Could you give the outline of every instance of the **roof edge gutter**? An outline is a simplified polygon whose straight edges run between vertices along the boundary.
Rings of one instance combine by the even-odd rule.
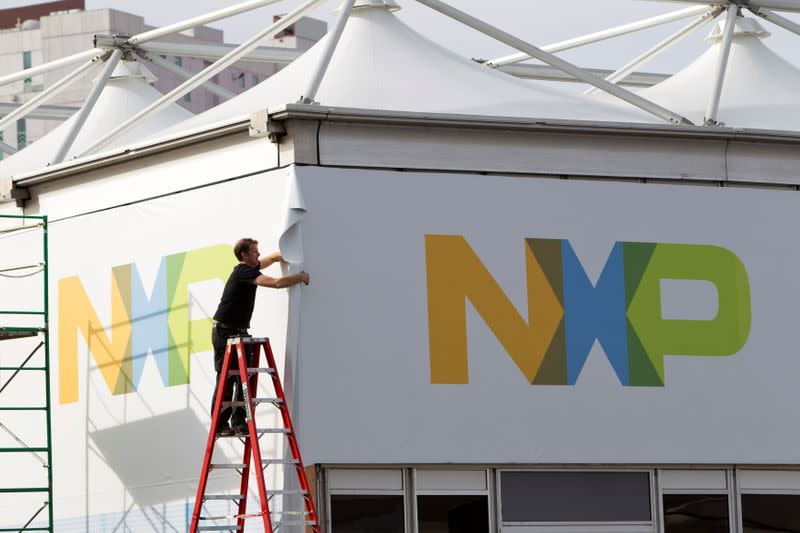
[[[52,166],[42,170],[5,179],[0,191],[0,203],[20,200],[27,196],[25,188],[124,163],[234,134],[250,131],[250,136],[263,136],[256,134],[260,128],[272,128],[268,135],[273,142],[281,143],[285,130],[281,123],[293,121],[311,121],[317,123],[348,123],[449,128],[466,128],[494,130],[565,133],[589,133],[597,135],[622,135],[673,138],[731,140],[767,143],[800,144],[800,132],[773,130],[744,129],[724,127],[707,128],[659,124],[544,119],[380,110],[324,106],[316,104],[288,104],[255,113],[249,118],[243,117],[190,132],[133,145]]]
[[[234,122],[215,126],[211,128],[177,136],[157,140],[148,144],[134,145],[80,159],[67,161],[40,171],[9,178],[8,182],[16,189],[24,188],[90,171],[95,170],[169,151],[248,130],[250,123],[249,119],[241,119]],[[14,198],[6,197],[0,189],[0,202],[10,201]]]

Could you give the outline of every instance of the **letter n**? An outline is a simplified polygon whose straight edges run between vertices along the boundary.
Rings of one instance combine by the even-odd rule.
[[[528,381],[534,381],[562,320],[563,309],[532,249],[530,241],[526,242],[525,253],[527,278],[528,322],[521,316],[470,246],[462,236],[425,235],[426,250],[430,363],[431,382],[438,384],[464,384],[469,382],[466,320],[466,300],[469,300]]]

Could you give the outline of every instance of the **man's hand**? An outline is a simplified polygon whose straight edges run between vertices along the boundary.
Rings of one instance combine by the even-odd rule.
[[[300,281],[306,285],[310,284],[310,276],[307,272],[303,271],[299,274],[300,280]]]

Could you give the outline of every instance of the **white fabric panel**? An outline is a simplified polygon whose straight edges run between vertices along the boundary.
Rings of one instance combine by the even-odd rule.
[[[416,488],[418,492],[431,491],[483,491],[487,490],[487,474],[485,470],[468,471],[450,470],[432,470],[418,469],[416,472]]]
[[[727,487],[727,478],[726,471],[722,470],[660,470],[658,475],[662,490],[672,490],[676,491],[685,490],[725,490]]]
[[[779,490],[796,491],[800,491],[800,471],[781,471],[759,470],[738,470],[737,473],[739,486],[742,491]]]
[[[303,220],[304,264],[315,280],[303,293],[301,352],[303,442],[308,462],[523,464],[666,464],[797,463],[797,411],[800,338],[793,324],[800,285],[796,275],[800,262],[794,246],[798,199],[788,191],[510,177],[298,167],[298,180],[307,213]],[[592,283],[596,283],[615,241],[714,245],[732,251],[745,267],[749,281],[752,321],[748,340],[739,352],[727,357],[665,357],[665,386],[622,386],[599,343],[593,344],[576,385],[565,386],[530,385],[471,304],[466,313],[469,355],[469,384],[431,384],[429,353],[425,241],[426,234],[463,236],[522,317],[527,317],[524,247],[525,238],[568,239]]]
[[[55,498],[56,522],[88,515],[86,524],[115,524],[130,511],[133,515],[155,505],[167,509],[193,502],[210,423],[210,405],[215,376],[212,353],[201,345],[210,345],[207,335],[195,338],[191,332],[208,326],[193,321],[213,315],[230,268],[236,263],[231,247],[241,236],[258,238],[263,255],[276,250],[283,226],[287,171],[280,170],[65,220],[51,221],[49,234],[50,256],[51,349]],[[132,278],[140,282],[145,296],[157,304],[158,276],[165,257],[219,245],[223,245],[211,259],[221,266],[210,267],[205,256],[170,265],[162,272],[171,277],[165,287],[175,287],[175,297],[187,298],[188,314],[181,319],[181,306],[151,305],[148,311],[119,316],[122,297],[114,291],[115,278],[122,293],[135,292],[128,277],[114,278],[111,268],[131,265]],[[284,364],[288,298],[285,291],[260,289],[250,331],[256,336],[269,337],[280,369]],[[142,352],[131,353],[129,365],[143,360],[141,371],[122,370],[126,376],[139,376],[133,390],[113,393],[98,361],[105,335],[112,344],[129,327]],[[168,331],[188,332],[188,339],[169,341],[188,351],[189,381],[165,386],[165,366],[157,362],[166,349],[162,337],[152,340],[152,330],[140,328],[151,317]],[[77,331],[75,346],[61,346],[63,323],[77,328],[90,319],[80,305],[61,294],[62,283],[77,276],[101,326],[89,338]],[[3,278],[0,287],[4,302],[31,300],[26,287]],[[239,491],[239,482],[236,476],[211,473],[210,491]],[[241,452],[230,442],[217,445],[217,461],[241,462]],[[281,443],[265,437],[261,442],[263,457],[281,457]],[[276,411],[262,405],[258,419],[261,427],[277,427]],[[21,251],[9,238],[0,240],[0,262],[6,263],[8,250]],[[77,401],[62,401],[63,383],[77,387]],[[29,478],[29,472],[3,469],[3,479]],[[194,270],[183,295],[175,277]],[[2,364],[12,360],[13,347],[4,342]],[[281,484],[279,473],[267,476],[272,489]],[[275,394],[261,379],[261,397]],[[67,369],[74,349],[77,359],[74,374]],[[264,272],[270,276],[282,275],[277,264]],[[0,502],[0,516],[6,516],[4,503]],[[171,523],[177,529],[184,527],[183,521]],[[75,216],[77,207],[73,205],[68,213]],[[169,368],[170,380],[177,374]],[[27,425],[39,423],[31,417]]]
[[[328,480],[329,488],[334,491],[339,490],[359,490],[368,491],[372,490],[387,491],[399,491],[403,490],[403,474],[402,470],[359,470],[333,469],[328,471]]]

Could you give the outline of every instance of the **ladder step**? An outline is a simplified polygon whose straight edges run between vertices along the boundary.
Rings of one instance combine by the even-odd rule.
[[[236,495],[230,494],[231,495],[221,494],[216,494],[214,495],[205,495],[203,499],[208,501],[215,500],[221,500],[225,501],[230,500],[239,500],[244,499],[244,495],[238,494],[240,495]]]
[[[197,527],[198,531],[241,531],[242,529],[240,526],[234,525],[221,526],[217,525],[212,525],[204,526],[202,525]]]
[[[296,459],[262,459],[262,464],[266,465],[279,464],[299,464],[299,461]]]
[[[233,463],[235,464],[223,463],[219,463],[215,464],[210,464],[210,469],[243,469],[248,465],[244,464],[239,464]]]
[[[292,433],[292,430],[287,428],[260,428],[255,431],[261,434],[288,434]]]
[[[280,489],[276,490],[268,490],[267,493],[269,495],[303,495],[307,494],[307,490],[297,489]]]
[[[271,398],[265,397],[263,398],[253,398],[252,400],[254,405],[265,403],[269,403],[277,405],[283,403],[283,399],[279,398]],[[237,407],[246,405],[244,401],[235,401],[233,402],[223,402],[222,405],[224,407]]]
[[[232,337],[228,339],[227,344],[231,345],[240,342],[247,344],[259,344],[264,343],[268,340],[266,338],[246,337]]]
[[[288,526],[311,526],[316,525],[315,521],[306,520],[308,521],[278,521],[273,523],[273,527]]]
[[[263,373],[274,374],[276,369],[265,367],[259,367],[257,368],[248,368],[247,371],[248,375],[251,375],[259,373]],[[229,370],[228,373],[229,376],[238,376],[241,372],[238,370]]]

